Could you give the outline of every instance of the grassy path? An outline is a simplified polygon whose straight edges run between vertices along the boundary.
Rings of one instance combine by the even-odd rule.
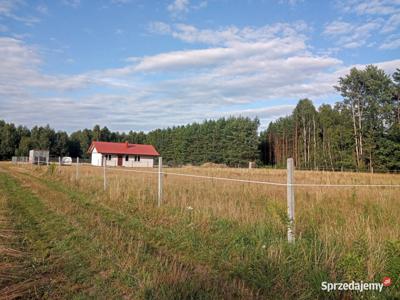
[[[35,284],[25,292],[38,298],[81,298],[106,299],[123,297],[125,293],[123,289],[116,289],[108,282],[103,274],[107,272],[106,263],[112,258],[106,257],[99,257],[97,261],[93,260],[101,250],[103,246],[96,241],[92,240],[77,227],[67,222],[62,216],[47,208],[41,199],[23,187],[14,179],[4,173],[0,173],[0,190],[5,193],[8,207],[16,229],[20,232],[20,246],[29,253],[28,259],[22,263],[29,264],[29,268],[25,270],[26,277],[38,277],[39,284]],[[25,282],[16,282],[22,286]]]

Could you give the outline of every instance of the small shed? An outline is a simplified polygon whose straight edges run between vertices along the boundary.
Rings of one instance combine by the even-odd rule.
[[[49,151],[47,150],[30,150],[29,153],[29,163],[34,164],[45,164],[49,162]]]

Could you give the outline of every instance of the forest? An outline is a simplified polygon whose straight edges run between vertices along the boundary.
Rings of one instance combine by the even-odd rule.
[[[269,124],[267,130],[259,132],[260,121],[256,118],[231,117],[163,129],[157,129],[146,133],[141,131],[113,132],[106,127],[95,125],[93,129],[78,130],[69,134],[64,131],[56,131],[49,126],[36,126],[30,129],[24,126],[18,126],[0,120],[0,160],[9,159],[13,156],[27,156],[30,149],[49,149],[52,156],[67,156],[88,158],[87,150],[92,141],[103,141],[139,143],[145,143],[154,145],[167,164],[174,166],[188,164],[198,165],[207,162],[223,164],[230,166],[245,166],[250,161],[256,161],[258,165],[271,165],[284,168],[287,157],[293,157],[297,169],[353,170],[386,171],[400,170],[400,68],[390,76],[372,64],[363,69],[352,68],[346,76],[340,77],[335,88],[343,99],[334,105],[324,104],[316,108],[311,100],[307,99],[300,100],[291,115],[279,119]]]
[[[69,135],[62,130],[57,132],[48,125],[44,127],[35,126],[30,130],[25,127],[7,123],[0,121],[0,159],[10,159],[13,155],[20,156],[27,156],[30,149],[49,149],[51,156],[66,156],[85,158],[89,158],[87,151],[92,141],[125,142],[143,144],[153,144],[163,157],[164,163],[173,166],[188,164],[198,165],[207,162],[226,164],[232,166],[240,166],[257,159],[259,139],[258,132],[259,120],[239,117],[235,118],[231,117],[226,119],[208,120],[200,124],[196,123],[164,129],[157,129],[147,133],[130,131],[128,133],[112,132],[106,127],[101,128],[98,124],[92,129],[85,129],[73,132]]]
[[[375,66],[369,65],[364,70],[352,69],[348,75],[340,78],[335,88],[344,99],[333,106],[325,104],[316,109],[310,99],[302,99],[298,103],[292,114],[270,123],[267,130],[261,133],[260,138],[261,159],[265,164],[283,166],[287,158],[293,156],[297,169],[354,170],[383,171],[400,170],[400,72],[398,68],[391,77]]]

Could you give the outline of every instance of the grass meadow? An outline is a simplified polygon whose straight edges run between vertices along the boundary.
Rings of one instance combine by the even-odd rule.
[[[75,167],[16,165],[0,163],[0,275],[0,299],[24,298],[113,299],[400,299],[400,188],[332,187],[295,187],[296,243],[287,244],[286,186],[274,186],[164,175],[162,207],[157,207],[157,174],[129,172],[124,169],[107,169],[107,190],[103,191],[103,168],[80,165],[78,181]],[[400,184],[400,175],[382,174],[303,171],[295,171],[295,183],[360,184]],[[286,183],[286,170],[185,167],[180,169],[166,168],[165,172],[203,175]],[[327,292],[321,290],[321,282],[349,282],[354,281],[381,282],[384,276],[392,277],[393,284],[380,292]]]

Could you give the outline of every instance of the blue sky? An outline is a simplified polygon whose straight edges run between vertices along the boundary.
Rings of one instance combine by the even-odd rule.
[[[351,67],[363,68],[366,64],[376,64],[390,74],[400,66],[400,0],[347,0],[329,1],[285,0],[166,0],[162,1],[128,0],[107,0],[99,1],[77,0],[41,1],[15,0],[0,0],[0,119],[28,126],[49,124],[59,130],[73,131],[98,124],[118,131],[149,130],[233,115],[260,117],[262,130],[272,120],[290,113],[299,99],[309,97],[315,104],[332,103],[341,98],[333,88],[340,76],[344,76]]]

